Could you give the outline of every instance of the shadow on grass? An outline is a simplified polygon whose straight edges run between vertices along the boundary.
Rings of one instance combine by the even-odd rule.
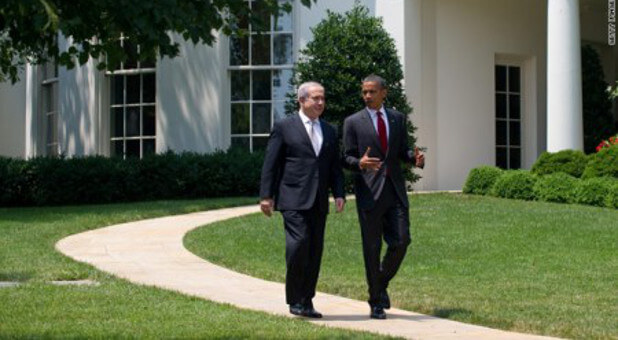
[[[433,310],[432,315],[436,317],[443,318],[450,318],[453,316],[466,317],[472,315],[472,312],[469,310],[458,308],[437,308]]]
[[[27,281],[33,277],[33,273],[31,272],[0,272],[0,281],[23,282]]]
[[[323,321],[365,321],[369,319],[369,307],[367,310],[367,314],[340,315],[324,315]],[[409,315],[399,314],[396,312],[392,312],[386,311],[388,319],[397,319],[413,321],[419,321],[435,319],[435,316],[421,315]]]

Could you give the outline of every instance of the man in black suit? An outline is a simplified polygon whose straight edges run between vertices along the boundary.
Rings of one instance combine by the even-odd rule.
[[[385,309],[390,308],[390,301],[387,290],[390,281],[394,276],[403,260],[411,240],[409,229],[409,206],[404,175],[400,161],[409,162],[421,168],[424,166],[424,156],[417,148],[413,151],[409,148],[407,140],[406,116],[394,110],[384,108],[383,103],[388,91],[384,79],[375,75],[370,75],[362,81],[362,95],[366,108],[347,117],[344,122],[344,164],[355,173],[354,184],[359,222],[360,222],[366,275],[369,289],[370,318],[386,319]],[[388,247],[383,259],[380,259],[382,242],[383,237]]]
[[[299,112],[274,123],[268,143],[261,176],[260,204],[262,212],[267,216],[271,216],[273,209],[281,211],[283,217],[286,237],[286,300],[292,314],[321,319],[321,314],[314,309],[312,299],[315,295],[322,254],[325,223],[329,208],[328,197],[329,189],[333,191],[337,212],[341,212],[345,206],[344,191],[344,179],[340,161],[339,147],[335,129],[329,124],[319,118],[325,107],[324,87],[317,82],[309,82],[301,85],[298,90]]]

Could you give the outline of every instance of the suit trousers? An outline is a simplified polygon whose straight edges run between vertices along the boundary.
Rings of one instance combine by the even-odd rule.
[[[365,268],[369,291],[369,304],[374,307],[379,301],[381,291],[386,290],[390,281],[399,269],[411,240],[409,229],[409,214],[408,209],[401,201],[396,192],[391,179],[387,178],[382,192],[374,207],[368,210],[358,208],[358,213],[361,230]],[[387,250],[381,262],[380,258],[382,243],[383,237],[387,245]]]
[[[308,210],[291,210],[281,211],[284,221],[286,240],[286,301],[289,305],[299,303],[305,304],[310,303],[316,292],[316,287],[319,274],[323,247],[325,225],[327,212],[320,210],[316,200],[312,208]]]

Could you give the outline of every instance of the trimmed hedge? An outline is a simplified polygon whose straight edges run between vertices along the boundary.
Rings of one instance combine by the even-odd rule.
[[[533,188],[534,195],[537,200],[552,202],[565,203],[571,202],[573,199],[574,190],[579,180],[565,173],[560,172],[539,177]]]
[[[524,170],[507,170],[497,179],[492,188],[491,195],[499,197],[515,199],[530,200],[534,199],[534,193],[533,189],[537,179],[535,175],[528,171]]]
[[[520,170],[503,170],[496,167],[484,165],[471,170],[463,187],[463,192],[467,194],[493,195],[497,197],[565,203],[572,203],[601,206],[618,209],[618,145],[614,145],[588,157],[579,151],[566,150],[555,153],[544,152],[535,163],[532,171]],[[574,177],[581,174],[581,178]]]
[[[613,145],[610,147],[604,148],[592,155],[583,173],[582,178],[586,179],[598,177],[611,177],[618,178],[618,145]]]
[[[22,160],[0,157],[0,205],[5,205],[4,202],[13,202],[17,205],[26,205],[30,203],[27,198],[31,197],[31,188],[28,184],[28,176],[31,172],[28,165],[28,162]]]
[[[544,175],[561,172],[565,173],[577,178],[581,177],[589,158],[581,151],[571,150],[564,150],[555,153],[543,152],[541,155],[533,165],[531,169],[531,173],[538,175]]]
[[[611,185],[607,196],[605,200],[605,205],[610,208],[618,209],[618,181],[614,181],[616,182],[612,185]]]
[[[38,157],[27,162],[30,169],[30,175],[27,179],[31,189],[29,193],[31,197],[25,199],[27,203],[37,205],[82,204],[123,201],[128,201],[127,183],[133,176],[126,172],[127,168],[122,166],[122,160],[116,159],[110,159],[100,156],[93,156],[89,157],[80,157],[68,159]]]
[[[575,203],[599,206],[604,207],[607,203],[606,201],[611,192],[613,191],[617,181],[616,179],[604,177],[597,178],[593,178],[579,181],[578,182],[574,190],[573,202]]]
[[[123,159],[98,156],[67,158],[50,158],[42,157],[26,160],[0,158],[0,206],[54,205],[67,204],[105,203],[142,200],[237,196],[250,196],[259,194],[260,176],[264,153],[238,150],[231,150],[207,155],[187,152],[180,154],[169,152],[140,159]]]
[[[464,193],[470,194],[487,195],[490,191],[496,180],[503,174],[503,170],[497,167],[484,165],[485,166],[480,166],[471,170],[466,180],[463,190]]]

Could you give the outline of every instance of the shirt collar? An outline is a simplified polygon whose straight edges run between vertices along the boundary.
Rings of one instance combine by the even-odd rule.
[[[377,116],[377,110],[372,109],[368,107],[366,107],[366,110],[371,114],[369,115],[373,118],[376,118]],[[383,105],[379,108],[379,112],[380,110],[386,119],[386,111]]]
[[[317,122],[315,123],[319,122],[319,118],[312,120],[307,116],[306,115],[302,110],[299,110],[299,115],[303,123],[303,124],[307,124],[309,122],[313,122],[311,123]]]

